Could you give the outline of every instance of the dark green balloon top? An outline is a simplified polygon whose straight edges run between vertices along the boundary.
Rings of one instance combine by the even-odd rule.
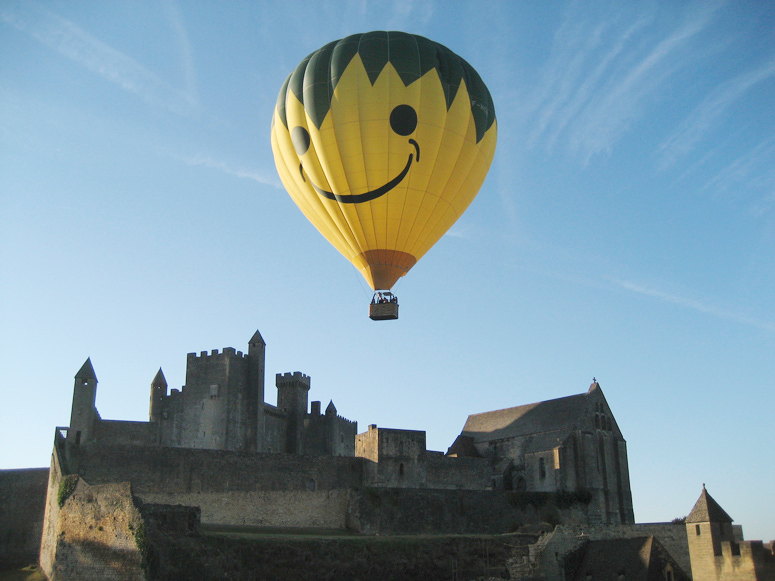
[[[355,55],[360,56],[370,80],[373,85],[388,62],[392,64],[406,87],[432,69],[438,74],[445,94],[447,110],[452,105],[463,78],[471,100],[471,109],[476,128],[476,139],[478,143],[495,121],[495,110],[490,93],[478,74],[472,66],[445,46],[420,36],[395,31],[387,32],[378,31],[353,35],[330,43],[306,57],[287,78],[278,96],[277,110],[283,123],[287,128],[285,108],[286,96],[289,90],[304,104],[305,110],[318,129],[329,110],[334,90],[340,78]]]

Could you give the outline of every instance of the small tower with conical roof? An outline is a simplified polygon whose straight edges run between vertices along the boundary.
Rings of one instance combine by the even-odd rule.
[[[151,384],[150,401],[149,418],[151,422],[158,422],[161,418],[164,399],[167,395],[168,384],[161,368],[161,366]]]
[[[257,330],[249,341],[248,354],[248,366],[249,370],[248,385],[248,395],[250,411],[255,417],[255,423],[251,422],[249,430],[254,431],[248,435],[249,447],[257,452],[266,452],[264,401],[265,391],[265,351],[266,345],[259,331]]]
[[[709,494],[703,484],[702,492],[690,513],[685,519],[693,579],[714,580],[719,578],[716,563],[716,557],[722,557],[722,542],[734,542],[732,519]]]
[[[97,378],[89,357],[75,376],[70,423],[67,438],[67,443],[77,445],[88,441],[94,429],[94,424],[97,413],[95,405],[96,400]]]

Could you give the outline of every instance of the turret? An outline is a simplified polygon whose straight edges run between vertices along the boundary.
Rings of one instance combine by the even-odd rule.
[[[286,448],[287,453],[301,453],[302,433],[304,416],[307,412],[308,394],[310,387],[310,377],[297,371],[293,373],[276,374],[276,384],[278,391],[278,408],[286,413],[288,418]]]
[[[161,418],[162,410],[164,399],[167,395],[167,390],[168,384],[161,368],[160,368],[153,380],[151,384],[149,417],[151,422],[158,422]]]
[[[248,351],[249,366],[248,389],[248,396],[251,401],[250,406],[250,411],[255,417],[255,433],[249,434],[249,447],[258,452],[266,451],[265,434],[264,401],[265,393],[265,349],[266,345],[260,333],[257,329],[249,342]]]
[[[90,358],[88,358],[75,376],[74,389],[69,430],[67,436],[68,443],[77,445],[88,441],[93,430],[95,418],[97,414],[95,404],[96,399],[97,379]]]
[[[702,493],[685,521],[693,579],[717,579],[716,565],[714,557],[722,557],[722,541],[734,542],[732,519],[707,492],[703,483]]]

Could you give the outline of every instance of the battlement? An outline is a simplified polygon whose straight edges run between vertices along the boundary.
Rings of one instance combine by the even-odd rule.
[[[292,372],[294,373],[287,372],[283,374],[276,374],[276,386],[278,387],[288,387],[286,386],[301,387],[310,390],[310,377],[298,371]]]
[[[337,413],[336,418],[336,419],[341,422],[351,425],[357,425],[357,421],[353,420],[350,420],[338,414]]]
[[[723,560],[738,559],[742,561],[772,561],[775,557],[773,553],[773,542],[765,544],[760,540],[752,540],[750,541],[742,541],[738,542],[730,541],[722,541],[721,546],[722,554],[719,558]]]
[[[214,349],[210,352],[206,351],[201,351],[199,355],[193,352],[187,354],[187,361],[189,362],[193,360],[208,360],[212,358],[217,358],[225,356],[231,357],[235,357],[239,359],[243,359],[249,356],[241,351],[237,351],[234,347],[226,347],[221,350]]]

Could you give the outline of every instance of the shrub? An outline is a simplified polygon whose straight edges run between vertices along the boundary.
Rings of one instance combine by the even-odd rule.
[[[148,543],[146,531],[144,522],[141,522],[138,526],[134,534],[135,541],[139,551],[142,557],[145,558],[147,555],[148,547]]]
[[[59,507],[62,508],[69,497],[74,491],[76,487],[79,478],[77,474],[72,474],[64,477],[60,482],[57,497]]]

